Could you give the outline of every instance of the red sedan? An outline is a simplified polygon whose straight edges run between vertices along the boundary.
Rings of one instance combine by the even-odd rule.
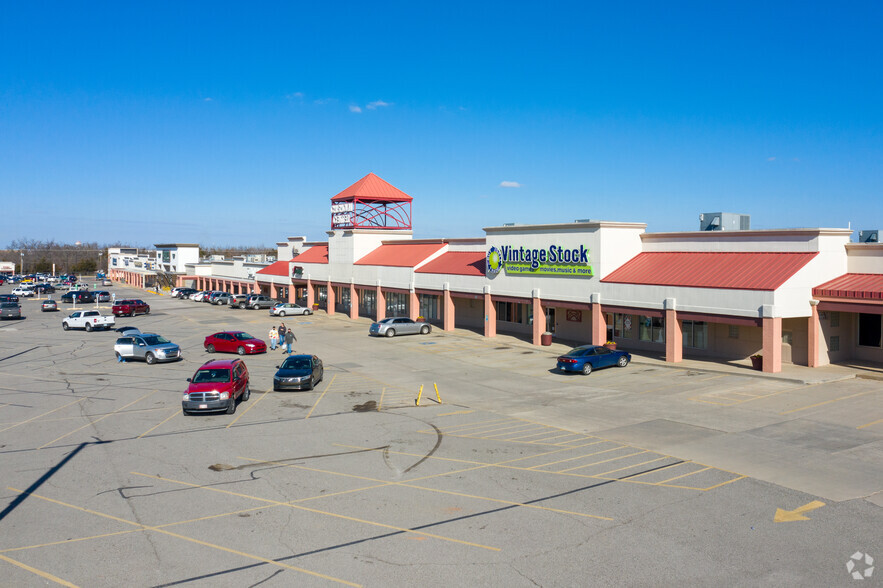
[[[208,353],[221,352],[226,352],[237,353],[240,355],[261,353],[265,353],[267,349],[266,343],[259,339],[253,337],[248,333],[240,331],[228,331],[213,334],[206,337],[204,343],[204,347]]]

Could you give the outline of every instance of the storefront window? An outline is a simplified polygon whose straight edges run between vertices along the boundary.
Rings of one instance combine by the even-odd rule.
[[[632,316],[627,314],[621,314],[617,313],[613,315],[613,335],[618,338],[632,338]]]
[[[647,341],[659,343],[664,343],[664,320],[660,317],[649,317],[641,315],[639,318],[639,339],[643,341]]]
[[[359,314],[365,316],[372,317],[376,316],[376,291],[372,290],[362,289],[359,294]]]
[[[335,298],[337,302],[336,309],[341,312],[348,312],[350,308],[350,287],[344,287],[334,286]]]
[[[327,286],[317,286],[316,291],[316,301],[321,308],[327,308]]]
[[[427,321],[439,320],[439,295],[434,295],[418,294],[419,306],[419,315],[423,317]]]
[[[707,323],[700,321],[696,321],[684,320],[682,324],[683,346],[688,348],[707,349]]]
[[[499,301],[495,303],[498,321],[518,323],[524,323],[524,317],[527,316],[527,304],[514,303]]]
[[[881,319],[883,319],[883,315],[859,313],[859,329],[858,344],[861,346],[881,348]]]
[[[393,292],[388,292],[385,294],[386,300],[386,317],[407,317],[409,313],[408,310],[408,294]]]

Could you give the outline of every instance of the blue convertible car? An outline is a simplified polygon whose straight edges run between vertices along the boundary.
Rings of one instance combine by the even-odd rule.
[[[631,359],[631,355],[624,351],[613,350],[603,346],[586,345],[572,349],[568,353],[557,358],[557,369],[566,372],[578,372],[588,376],[594,369],[612,366],[626,367]]]

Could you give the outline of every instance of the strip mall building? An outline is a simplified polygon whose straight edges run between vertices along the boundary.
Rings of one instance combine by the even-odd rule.
[[[503,332],[522,335],[538,346],[551,335],[560,341],[601,344],[610,341],[627,350],[659,352],[670,362],[680,362],[684,356],[729,361],[746,361],[751,355],[762,355],[762,370],[780,372],[783,363],[817,366],[849,360],[883,363],[883,243],[850,243],[851,229],[793,229],[647,233],[645,223],[588,220],[547,225],[509,225],[484,228],[485,236],[472,239],[413,239],[411,220],[412,198],[371,173],[332,198],[331,223],[327,241],[311,242],[296,236],[278,244],[278,261],[255,272],[253,281],[207,274],[201,263],[192,265],[178,283],[238,293],[257,290],[279,299],[319,307],[328,313],[376,319],[392,316],[420,316],[446,330],[471,329],[490,337]]]

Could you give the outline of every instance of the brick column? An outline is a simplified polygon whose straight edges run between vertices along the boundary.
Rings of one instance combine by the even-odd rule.
[[[329,280],[326,287],[327,293],[327,315],[334,315],[335,311],[336,299],[334,289],[330,280]]]
[[[379,321],[385,318],[385,297],[382,290],[381,286],[378,284],[376,287],[376,321]]]
[[[496,309],[491,297],[490,289],[486,286],[484,289],[484,327],[484,337],[495,337],[497,333],[497,318]]]
[[[776,373],[781,372],[782,358],[782,321],[781,317],[764,317],[762,320],[763,338],[763,346],[762,350],[763,360],[763,371],[769,373]]]
[[[351,283],[350,290],[350,301],[349,318],[355,321],[358,317],[359,305],[358,290],[355,285]]]
[[[808,330],[808,367],[817,367],[829,363],[823,360],[820,353],[821,331],[819,316],[817,308],[818,300],[810,300],[811,310],[811,315],[807,318]]]
[[[449,331],[454,330],[455,326],[455,308],[451,294],[449,289],[445,288],[443,292],[442,308],[443,320],[442,330]]]
[[[683,344],[682,327],[681,323],[678,319],[674,299],[665,299],[665,306],[665,359],[666,362],[676,363],[683,361]]]
[[[595,293],[591,295],[590,313],[591,311],[591,343],[594,345],[603,345],[607,340],[607,327],[605,317],[600,300],[600,293]]]
[[[538,295],[538,291],[535,290],[532,299],[533,322],[532,329],[532,343],[535,345],[541,345],[541,336],[546,330],[546,320],[541,301]]]
[[[412,320],[416,320],[420,313],[419,304],[419,299],[415,291],[411,290],[409,294],[409,316]]]

